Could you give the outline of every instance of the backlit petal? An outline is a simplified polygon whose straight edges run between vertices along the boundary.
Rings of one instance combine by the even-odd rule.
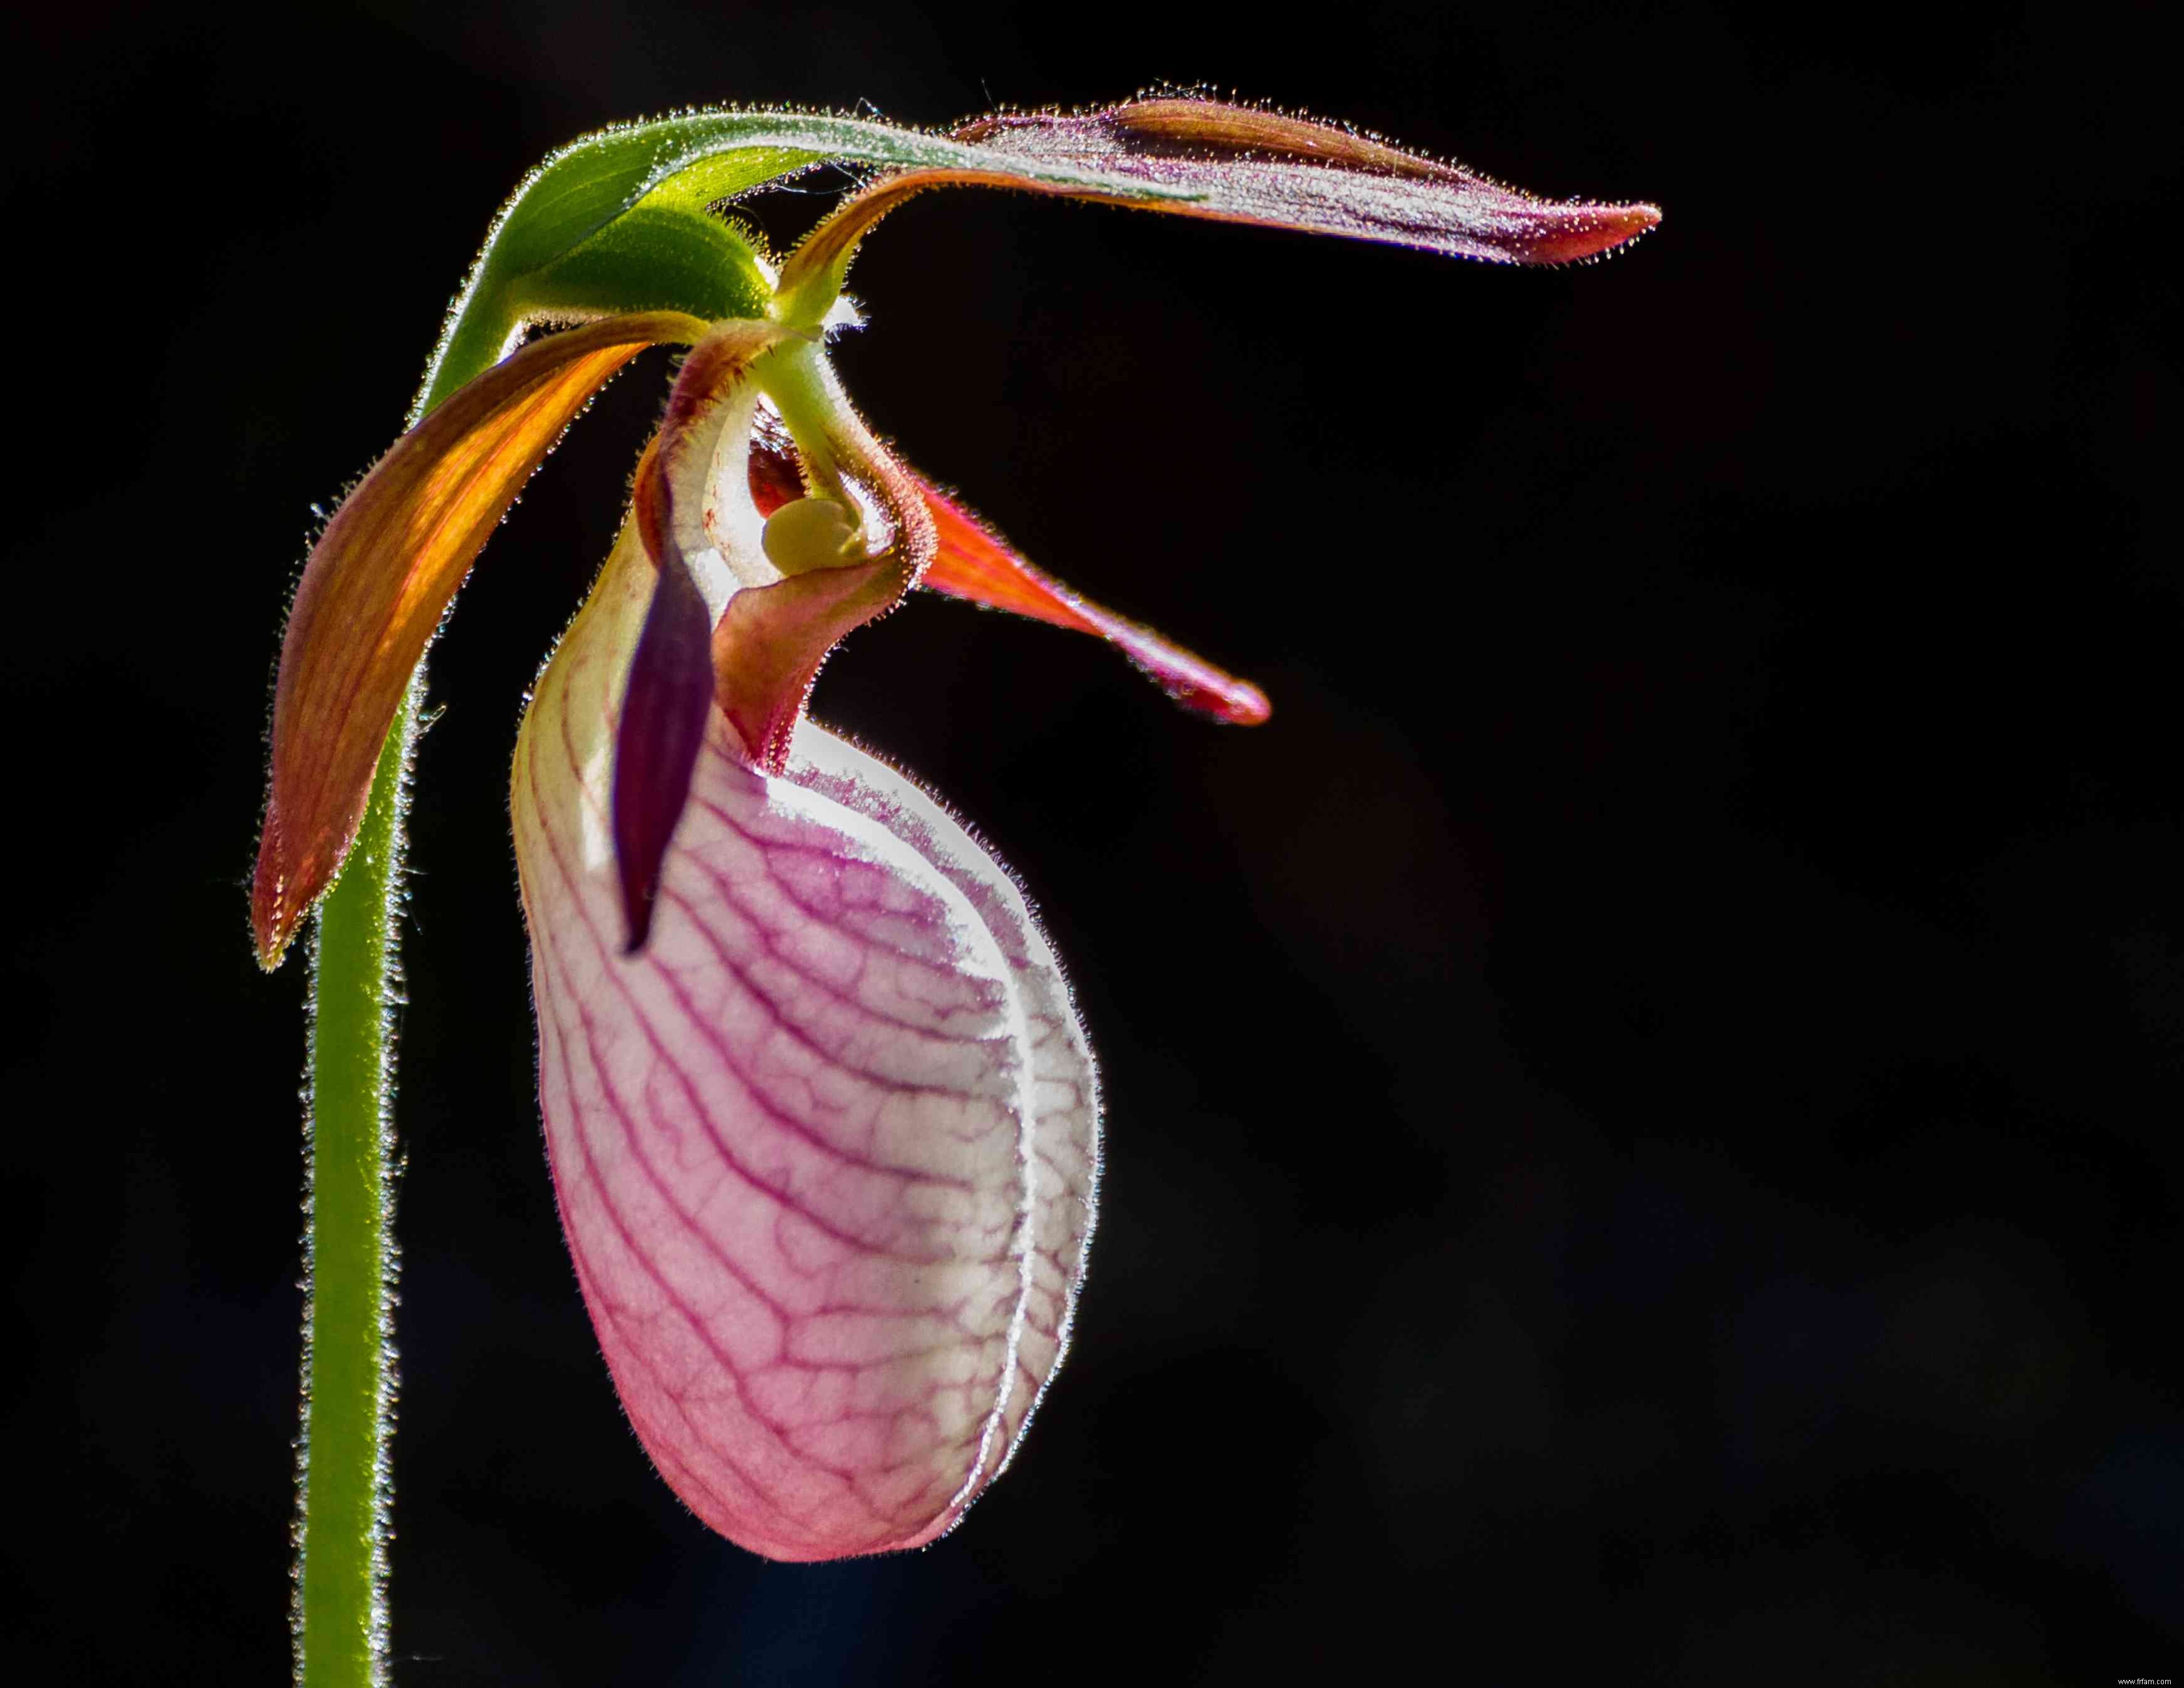
[[[269,798],[253,888],[253,923],[261,965],[276,965],[304,915],[332,881],[360,821],[380,752],[409,679],[454,594],[492,531],[574,415],[614,372],[651,343],[696,339],[705,325],[680,313],[658,312],[603,320],[528,344],[454,394],[382,456],[327,525],[304,570],[286,630],[274,709]]]
[[[1022,558],[972,512],[928,483],[923,488],[938,536],[934,560],[919,582],[926,588],[1103,638],[1114,645],[1180,704],[1233,724],[1256,725],[1268,720],[1271,708],[1263,692],[1147,628],[1085,599]]]

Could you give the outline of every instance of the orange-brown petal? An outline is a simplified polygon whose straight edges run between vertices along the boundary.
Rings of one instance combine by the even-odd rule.
[[[1270,704],[1258,687],[1215,666],[1153,631],[1083,597],[1023,559],[973,513],[929,483],[921,483],[937,531],[936,554],[919,583],[928,589],[1101,638],[1111,643],[1178,703],[1231,724],[1257,725],[1269,718]]]
[[[460,389],[392,447],[342,505],[316,543],[299,584],[285,634],[275,702],[269,798],[253,888],[253,923],[261,965],[276,966],[305,913],[332,883],[359,825],[381,750],[410,678],[450,600],[493,530],[572,418],[610,376],[649,344],[695,340],[706,325],[682,313],[655,312],[604,320],[528,344]]]

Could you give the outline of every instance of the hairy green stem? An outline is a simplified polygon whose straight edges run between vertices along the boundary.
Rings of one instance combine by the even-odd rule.
[[[320,905],[312,955],[304,1429],[298,1445],[293,1631],[297,1681],[306,1688],[365,1688],[386,1680],[387,1618],[385,1596],[391,1419],[394,1388],[392,1139],[393,1022],[398,967],[398,926],[408,768],[423,679],[421,667],[383,748],[365,816],[338,881]]]
[[[393,1306],[398,1256],[392,1233],[394,1045],[409,777],[426,680],[419,663],[382,747],[365,813],[340,873],[317,910],[310,979],[305,1263],[307,1290],[303,1360],[304,1427],[298,1441],[292,1632],[298,1688],[377,1688],[387,1680],[387,1546],[392,1506],[390,1446],[396,1383]],[[408,421],[410,426],[492,364],[516,325],[508,307],[468,295],[459,300]]]

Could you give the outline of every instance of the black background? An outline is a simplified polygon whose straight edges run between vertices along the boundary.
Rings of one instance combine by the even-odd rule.
[[[391,438],[484,222],[527,164],[588,127],[689,101],[869,103],[911,122],[1196,79],[1358,122],[1542,192],[1657,199],[1665,226],[1614,263],[1546,274],[991,194],[927,198],[881,231],[853,277],[873,320],[838,360],[872,421],[1063,577],[1259,679],[1277,705],[1265,728],[1215,731],[1175,710],[1096,643],[928,599],[854,638],[826,673],[816,712],[916,770],[986,832],[1040,899],[1106,1065],[1111,1167],[1077,1345],[1021,1460],[956,1535],[922,1554],[816,1569],[760,1563],[691,1521],[625,1431],[566,1263],[540,1150],[504,783],[521,692],[604,550],[666,366],[649,356],[582,423],[493,544],[439,647],[421,766],[400,1108],[403,1375],[393,1591],[398,1678],[416,1684],[1384,1680],[2051,1683],[2176,1673],[2184,1662],[2184,1419],[2176,1320],[2184,1056],[2184,826],[2174,726],[2184,603],[2155,497],[2176,476],[2175,267],[2153,262],[2179,160],[2171,66],[2128,12],[2073,6],[1477,8],[1346,0],[1306,21],[1160,5],[970,8],[384,4],[280,18],[75,5],[7,26],[8,525],[9,1311],[9,1655],[39,1681],[280,1680],[296,1357],[301,969],[254,969],[243,911],[279,616],[312,515]],[[788,233],[825,199],[766,211]]]

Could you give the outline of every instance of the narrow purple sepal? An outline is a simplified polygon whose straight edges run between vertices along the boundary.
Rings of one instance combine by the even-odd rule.
[[[707,726],[714,694],[710,617],[687,565],[669,538],[667,557],[657,556],[656,584],[636,651],[616,733],[611,800],[612,829],[626,922],[625,955],[642,950],[649,933],[663,859],[688,797],[693,772]]]

